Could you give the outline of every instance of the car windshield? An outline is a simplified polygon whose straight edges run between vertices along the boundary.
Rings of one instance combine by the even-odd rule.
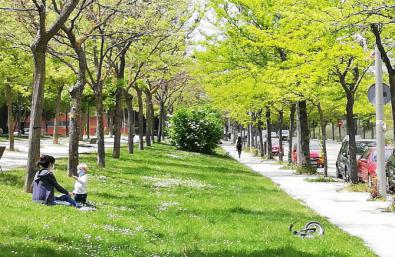
[[[394,149],[385,149],[385,161],[387,161],[392,154],[393,150]],[[377,152],[378,151],[374,150],[372,158],[373,162],[377,162]]]
[[[358,155],[362,155],[364,151],[365,151],[368,146],[375,146],[375,141],[360,141],[358,142],[357,140],[356,145],[356,154]]]

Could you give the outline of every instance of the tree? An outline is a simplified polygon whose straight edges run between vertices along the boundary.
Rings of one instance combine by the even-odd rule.
[[[45,60],[48,44],[49,42],[61,28],[78,4],[79,0],[70,0],[63,4],[60,10],[56,1],[52,1],[49,5],[46,1],[41,1],[33,0],[32,4],[28,4],[21,0],[13,2],[9,9],[13,10],[20,10],[28,15],[23,17],[24,21],[34,25],[35,36],[32,42],[31,47],[34,63],[33,88],[32,105],[30,117],[30,121],[29,148],[27,164],[27,174],[24,186],[26,192],[31,192],[31,185],[35,172],[36,162],[40,153],[40,143],[41,127],[45,77],[46,60]],[[48,17],[55,14],[57,18],[53,21],[48,21]],[[58,16],[54,10],[59,10]]]

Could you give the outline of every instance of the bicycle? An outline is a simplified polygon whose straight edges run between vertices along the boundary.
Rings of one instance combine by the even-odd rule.
[[[292,230],[294,225],[295,224],[291,224],[289,228],[289,232],[290,231],[294,234],[292,235],[298,236],[304,238],[312,238],[324,235],[325,231],[323,226],[318,222],[314,221],[312,221],[305,224],[304,228],[298,231],[296,230]]]

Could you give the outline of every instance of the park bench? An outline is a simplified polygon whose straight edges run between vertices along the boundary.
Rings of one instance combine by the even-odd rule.
[[[79,146],[84,147],[94,147],[97,142],[97,138],[92,138],[90,139],[88,144],[79,144]]]
[[[6,148],[5,146],[0,146],[0,160],[3,155]],[[3,171],[1,165],[0,166],[0,172],[3,173]]]

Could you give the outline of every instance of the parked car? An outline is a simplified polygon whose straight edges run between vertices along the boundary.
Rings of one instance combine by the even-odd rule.
[[[344,180],[349,181],[350,177],[350,170],[349,147],[349,143],[348,139],[342,142],[342,145],[337,157],[336,166],[336,177],[346,179]],[[375,147],[376,141],[373,139],[356,139],[356,149],[357,161],[359,158],[364,152],[368,147]]]
[[[289,138],[289,131],[287,130],[282,130],[281,132],[282,136],[282,140],[287,141]],[[278,131],[278,137],[280,137],[280,133]]]
[[[388,190],[392,192],[395,192],[395,149],[391,154],[386,163],[386,170],[387,182]]]
[[[277,140],[273,140],[272,143],[272,154],[275,156],[279,155],[280,151],[283,153],[284,153],[284,148],[282,147],[280,148],[279,142],[278,138]]]
[[[29,135],[29,128],[24,128],[21,130],[23,131],[18,132],[20,131],[15,131],[13,134],[15,135],[19,135],[20,133],[21,132],[22,135]]]
[[[324,164],[322,151],[320,143],[317,141],[311,141],[310,144],[310,162],[312,166],[317,167],[324,167]],[[297,162],[297,146],[296,142],[293,146],[292,151],[292,156],[291,154],[292,160],[292,162],[296,164]]]
[[[278,138],[278,136],[276,132],[271,132],[271,137],[274,138]]]
[[[358,177],[360,181],[364,182],[369,184],[370,187],[372,180],[372,178],[377,176],[376,172],[377,166],[377,152],[376,147],[368,147],[364,152],[358,161]],[[386,147],[385,150],[385,162],[389,159],[393,152],[393,147]]]

